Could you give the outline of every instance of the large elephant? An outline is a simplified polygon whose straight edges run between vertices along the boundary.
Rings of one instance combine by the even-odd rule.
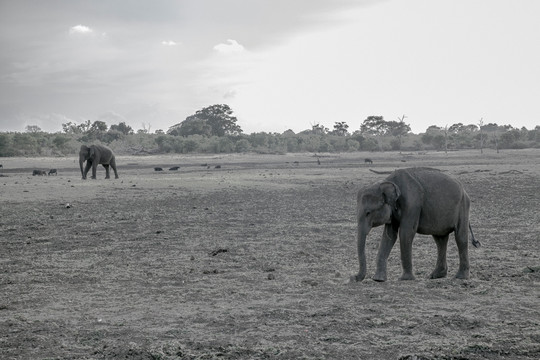
[[[79,154],[79,160],[82,179],[86,179],[88,171],[92,168],[92,179],[96,179],[96,173],[98,164],[102,164],[106,171],[106,179],[110,179],[109,166],[114,170],[115,178],[119,178],[116,167],[115,156],[111,149],[103,145],[92,145],[90,146],[82,145]],[[86,160],[86,165],[83,170],[83,164]]]
[[[462,185],[457,181],[436,169],[426,168],[409,168],[395,171],[383,181],[364,188],[358,192],[357,203],[358,240],[359,273],[350,277],[352,281],[362,281],[366,275],[366,259],[365,248],[366,238],[371,229],[381,225],[385,226],[378,252],[374,281],[387,281],[387,259],[399,233],[403,273],[400,280],[414,280],[412,265],[412,242],[416,233],[432,235],[437,245],[438,255],[436,266],[430,277],[435,278],[445,277],[447,273],[446,253],[449,234],[454,232],[459,254],[459,269],[455,278],[465,279],[469,278],[468,233],[470,228],[474,247],[481,246],[474,238],[469,223],[469,214],[470,200]]]

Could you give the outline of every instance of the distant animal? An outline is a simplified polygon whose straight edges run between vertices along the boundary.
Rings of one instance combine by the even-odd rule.
[[[447,273],[446,253],[449,234],[454,233],[459,255],[459,268],[455,278],[469,279],[468,232],[471,232],[473,246],[480,247],[480,242],[475,239],[469,221],[470,200],[461,183],[438,170],[429,168],[409,168],[395,171],[384,180],[359,190],[357,197],[357,247],[359,263],[359,272],[351,277],[351,281],[361,281],[365,278],[367,266],[365,247],[367,235],[373,227],[384,225],[385,227],[379,246],[376,271],[373,281],[387,281],[387,260],[391,250],[399,236],[403,274],[400,280],[410,280],[415,279],[412,264],[412,243],[416,233],[431,235],[436,242],[438,253],[435,270],[429,275],[432,279],[445,277]]]
[[[3,168],[3,166],[4,165],[0,164],[0,168]]]
[[[169,168],[169,171],[176,171],[181,167],[178,166],[173,167]]]
[[[154,167],[154,171],[163,171],[163,168],[159,167]]]
[[[367,163],[372,164],[373,164],[373,163],[372,159],[368,158],[365,158],[364,162],[367,164]]]
[[[48,173],[49,176],[53,174],[56,176],[57,176],[57,169],[50,169]]]
[[[46,176],[47,174],[48,173],[44,170],[33,170],[33,174],[31,175],[36,176],[36,175],[40,176]]]
[[[119,178],[116,167],[115,156],[111,149],[103,145],[95,144],[90,146],[81,145],[79,155],[79,160],[82,179],[86,179],[90,168],[92,168],[92,179],[96,179],[97,165],[102,164],[106,171],[105,179],[110,179],[109,166],[114,170],[116,180]],[[86,160],[86,165],[83,170],[83,165]]]
[[[220,169],[221,167],[221,165],[216,165],[215,167],[216,169]]]

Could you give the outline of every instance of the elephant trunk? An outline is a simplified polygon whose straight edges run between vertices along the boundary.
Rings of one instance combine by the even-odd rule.
[[[85,161],[84,156],[80,156],[79,162],[80,166],[81,174],[83,179],[85,179],[84,171],[83,167],[84,161]]]
[[[367,269],[366,260],[365,247],[367,235],[370,229],[366,229],[364,225],[358,224],[357,243],[357,248],[359,264],[359,271],[357,275],[353,276],[355,281],[361,281],[365,278]]]

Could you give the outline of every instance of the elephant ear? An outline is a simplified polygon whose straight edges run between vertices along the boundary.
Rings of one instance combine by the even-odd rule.
[[[386,181],[381,183],[379,187],[382,193],[384,202],[385,203],[389,204],[392,208],[392,209],[396,209],[397,207],[397,201],[401,194],[399,187],[394,183],[392,182]]]

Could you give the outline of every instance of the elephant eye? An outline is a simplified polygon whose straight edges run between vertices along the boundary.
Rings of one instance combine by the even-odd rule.
[[[372,213],[370,211],[366,211],[365,213],[366,217],[370,215]]]

